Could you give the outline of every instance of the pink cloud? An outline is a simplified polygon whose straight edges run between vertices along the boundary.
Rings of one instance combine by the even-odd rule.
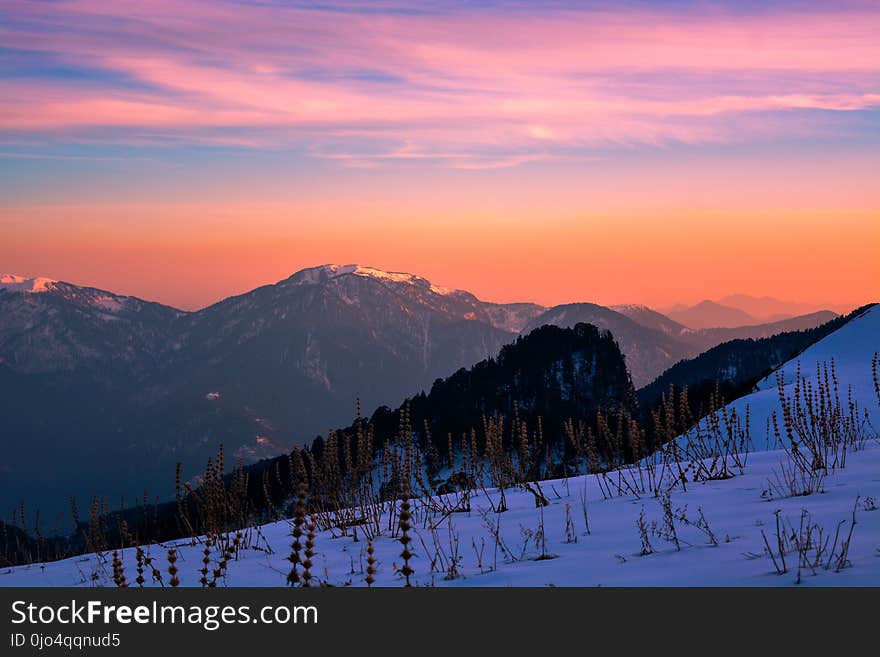
[[[77,0],[47,4],[10,0],[3,11],[15,19],[0,31],[5,47],[47,52],[71,66],[111,72],[134,82],[130,87],[42,78],[0,81],[0,129],[9,134],[35,133],[113,139],[156,134],[194,141],[226,140],[244,145],[303,144],[319,154],[338,138],[366,140],[365,154],[346,159],[349,166],[374,166],[382,160],[431,159],[477,167],[481,161],[522,163],[546,155],[549,149],[610,144],[726,141],[761,132],[762,114],[792,110],[857,111],[880,106],[880,12],[869,7],[845,11],[749,15],[662,13],[631,10],[574,13],[522,12],[451,13],[442,15],[367,15],[187,0],[144,3]],[[810,130],[801,119],[790,123],[798,131]],[[770,122],[776,130],[786,131],[785,122]]]

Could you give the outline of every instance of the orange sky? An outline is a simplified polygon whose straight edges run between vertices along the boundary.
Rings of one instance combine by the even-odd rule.
[[[357,221],[323,212],[317,222],[301,222],[299,212],[272,207],[256,213],[253,208],[159,207],[74,209],[88,215],[88,221],[64,227],[71,218],[71,208],[15,210],[25,229],[0,245],[0,259],[6,269],[29,275],[39,274],[127,293],[190,309],[281,279],[304,267],[331,262],[364,264],[394,271],[415,272],[443,286],[467,289],[487,300],[507,301],[528,300],[548,305],[579,300],[605,303],[639,302],[660,307],[738,292],[820,303],[859,303],[877,299],[880,288],[880,237],[876,212],[840,212],[832,222],[826,214],[767,212],[738,216],[721,212],[657,213],[649,217],[627,214],[548,216],[525,211],[520,216],[460,213],[424,214],[418,219],[371,215],[368,208],[356,208]],[[111,219],[119,214],[149,217],[142,225],[121,229]]]

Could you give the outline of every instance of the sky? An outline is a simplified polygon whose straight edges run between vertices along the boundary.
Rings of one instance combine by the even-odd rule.
[[[161,0],[5,0],[0,6],[0,272],[61,279],[194,309],[322,263],[353,263],[422,275],[439,285],[467,289],[484,299],[501,301],[643,303],[659,307],[740,292],[817,303],[880,302],[880,2],[548,2],[351,0],[318,2]]]

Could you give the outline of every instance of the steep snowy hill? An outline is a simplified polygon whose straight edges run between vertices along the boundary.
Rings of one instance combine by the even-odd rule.
[[[857,398],[864,404],[870,396],[872,381],[870,364],[874,354],[880,351],[880,306],[875,305],[837,331],[811,346],[798,357],[779,368],[779,372],[784,374],[787,382],[794,381],[798,363],[802,364],[803,374],[813,374],[816,363],[834,361],[842,385],[852,385]],[[775,376],[769,376],[758,385],[760,389],[776,388]]]
[[[849,322],[840,329],[808,348],[796,358],[784,364],[774,373],[759,382],[757,391],[733,402],[729,407],[743,414],[747,406],[750,412],[752,436],[757,448],[771,448],[776,444],[771,432],[769,436],[766,428],[774,411],[781,417],[777,375],[783,377],[786,394],[793,395],[800,367],[800,377],[815,386],[817,382],[817,365],[823,370],[820,376],[824,378],[824,366],[833,367],[837,378],[841,401],[846,406],[849,402],[849,394],[862,411],[867,411],[874,426],[880,429],[880,418],[871,365],[874,354],[880,352],[880,306],[874,306]]]

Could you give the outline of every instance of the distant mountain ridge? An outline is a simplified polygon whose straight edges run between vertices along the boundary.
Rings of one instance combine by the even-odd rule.
[[[856,307],[845,304],[821,304],[786,302],[769,296],[759,297],[742,294],[733,294],[714,300],[706,299],[692,306],[681,304],[661,310],[666,316],[691,329],[716,328],[735,328],[776,322],[825,311],[843,314],[851,311]]]
[[[809,314],[823,310],[829,310],[839,314],[850,313],[856,307],[847,304],[831,303],[822,304],[816,303],[805,303],[785,301],[773,297],[765,296],[759,297],[742,294],[735,294],[725,296],[717,300],[720,304],[740,309],[756,319],[763,322],[776,321],[781,319]]]
[[[667,310],[666,315],[675,321],[692,329],[698,329],[722,327],[735,327],[759,323],[753,316],[737,308],[721,304],[707,299],[691,307],[676,306]]]

